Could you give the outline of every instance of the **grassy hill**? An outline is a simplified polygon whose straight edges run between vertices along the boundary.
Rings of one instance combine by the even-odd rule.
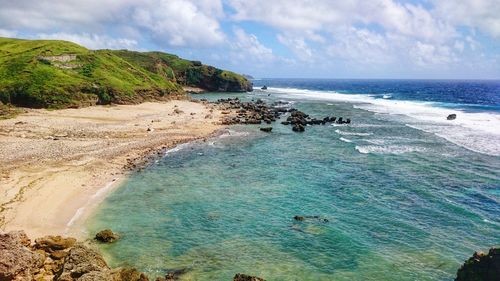
[[[183,95],[183,85],[198,87],[211,91],[251,91],[251,83],[241,75],[204,65],[200,62],[184,60],[174,55],[157,52],[142,53],[123,50],[89,50],[72,42],[49,40],[25,40],[0,38],[0,102],[17,106],[32,107],[61,108],[113,103],[135,103],[147,100],[164,99],[174,95]]]

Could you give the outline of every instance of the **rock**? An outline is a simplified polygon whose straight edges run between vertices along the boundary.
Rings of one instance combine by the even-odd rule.
[[[69,277],[76,279],[94,271],[104,271],[109,270],[109,268],[101,255],[96,251],[80,243],[78,243],[70,250],[64,261],[64,266],[60,278],[66,278],[65,281]]]
[[[281,123],[281,124],[285,125],[289,125],[292,124],[288,121],[284,121],[282,122]]]
[[[305,131],[305,127],[301,124],[295,124],[292,128],[293,131],[298,132],[303,132]]]
[[[185,113],[181,110],[177,108],[175,108],[174,111],[175,114],[182,114]]]
[[[474,253],[472,257],[467,260],[457,272],[457,276],[455,281],[498,281],[500,277],[500,248],[491,248],[487,254],[481,253]]]
[[[149,280],[147,276],[143,273],[134,268],[120,268],[122,269],[114,270],[113,276],[115,277],[114,281],[147,281]]]
[[[96,234],[94,239],[100,242],[107,243],[111,243],[119,239],[119,235],[115,233],[113,233],[113,231],[109,229],[105,229]]]
[[[110,271],[93,271],[84,275],[77,279],[79,281],[120,281],[123,279],[116,278],[112,275]],[[72,279],[66,279],[69,280],[74,280]],[[60,280],[62,279],[57,279]]]
[[[179,277],[187,272],[187,269],[177,269],[179,270],[174,270],[169,272],[165,275],[165,279],[166,281],[170,281],[179,280]]]
[[[55,260],[59,260],[65,258],[68,254],[68,252],[61,250],[57,250],[50,253],[50,257]]]
[[[300,221],[304,221],[305,219],[305,217],[303,216],[294,216],[294,220]]]
[[[64,238],[60,236],[44,236],[46,237],[39,238],[35,240],[35,243],[34,248],[39,249],[41,249],[49,253],[53,251],[62,250],[72,247],[76,242],[76,239],[72,238]]]
[[[262,127],[264,128],[260,128],[260,131],[266,132],[270,133],[271,132],[273,128],[271,127]]]
[[[29,240],[24,232],[18,231],[6,233],[0,233],[0,280],[31,280],[31,277],[40,271],[44,261],[44,255],[31,251],[27,247]]]
[[[447,120],[455,120],[457,116],[456,114],[451,114],[447,116]]]
[[[238,273],[234,276],[233,281],[264,281],[266,280],[258,277],[252,276],[251,276],[239,273]]]
[[[267,90],[268,89],[266,85],[265,84],[262,88],[261,86],[261,90]]]

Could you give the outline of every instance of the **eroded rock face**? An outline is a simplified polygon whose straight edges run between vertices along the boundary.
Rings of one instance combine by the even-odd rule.
[[[100,254],[96,251],[80,243],[74,246],[69,252],[65,259],[64,264],[63,270],[60,276],[61,280],[70,280],[72,279],[67,279],[69,275],[72,278],[77,279],[85,275],[94,271],[106,271],[110,269]]]
[[[45,257],[41,254],[33,252],[28,248],[26,247],[30,245],[30,241],[24,232],[17,231],[13,232],[5,233],[0,233],[0,280],[32,280],[32,276],[40,271],[40,269],[43,265],[44,259]]]
[[[464,263],[457,273],[457,277],[454,281],[496,281],[500,280],[500,248],[491,248],[487,254],[483,253],[476,253]]]
[[[50,252],[67,249],[71,247],[76,243],[76,239],[72,238],[64,238],[60,236],[44,236],[46,237],[39,238],[35,240],[35,245],[33,246],[37,249],[40,249],[50,253]]]
[[[23,231],[18,231],[6,233],[0,233],[0,281],[23,280],[29,281],[33,280],[40,281],[44,280],[65,281],[148,281],[147,275],[133,268],[126,268],[110,269],[101,255],[88,244],[81,243],[77,243],[76,239],[57,236],[47,236],[35,240],[36,242],[32,245],[30,240]]]

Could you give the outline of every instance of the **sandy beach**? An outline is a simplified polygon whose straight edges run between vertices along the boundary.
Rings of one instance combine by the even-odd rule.
[[[0,120],[0,229],[5,231],[23,229],[31,238],[51,234],[61,234],[79,237],[85,236],[81,224],[102,199],[125,179],[130,171],[144,163],[146,159],[162,150],[180,143],[208,137],[223,127],[219,124],[220,112],[209,105],[181,100],[160,103],[145,103],[137,105],[98,106],[76,109],[54,110],[29,110],[13,119]]]

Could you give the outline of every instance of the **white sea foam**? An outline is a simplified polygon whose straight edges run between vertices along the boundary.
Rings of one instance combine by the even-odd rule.
[[[224,133],[219,136],[219,138],[237,137],[241,137],[248,136],[249,134],[249,132],[240,131],[242,132],[231,130],[226,130]]]
[[[355,132],[347,131],[343,131],[339,129],[335,130],[336,133],[341,135],[348,136],[369,136],[373,134],[374,133],[369,132],[367,133]]]
[[[359,152],[363,154],[367,154],[371,153],[378,154],[399,154],[415,152],[421,152],[425,150],[424,148],[415,146],[397,145],[388,145],[384,146],[374,145],[359,145],[361,146],[356,146],[355,149]]]
[[[388,94],[384,94],[383,97],[383,99],[391,99],[392,97],[392,95]]]
[[[342,137],[340,137],[339,140],[340,140],[347,143],[352,143],[352,140]]]
[[[284,98],[334,101],[353,103],[355,108],[361,109],[381,114],[400,115],[404,115],[409,117],[410,121],[405,119],[404,121],[409,126],[416,129],[432,133],[464,148],[477,152],[496,156],[500,156],[500,114],[492,112],[465,112],[458,109],[451,109],[440,106],[438,103],[427,102],[407,101],[388,99],[377,99],[372,96],[357,94],[343,94],[332,91],[316,91],[290,88],[269,88],[269,90],[274,92]],[[445,118],[450,114],[457,114],[457,119],[449,121]]]
[[[170,149],[166,150],[164,155],[167,155],[177,152],[186,148],[189,146],[189,143],[185,143],[178,145]]]

